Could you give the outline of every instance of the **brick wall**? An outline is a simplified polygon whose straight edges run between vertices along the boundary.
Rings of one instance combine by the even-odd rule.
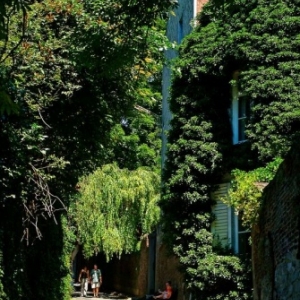
[[[177,299],[180,300],[188,299],[184,295],[184,283],[183,276],[181,272],[179,272],[179,262],[177,258],[169,254],[165,246],[165,245],[158,243],[157,246],[156,270],[156,289],[160,288],[164,290],[165,282],[169,280],[172,282],[172,286],[177,290],[178,294]]]
[[[300,209],[300,146],[295,144],[280,167],[273,181],[265,188],[262,207],[258,224],[253,227],[252,234],[252,246],[254,293],[254,300],[261,300],[275,299],[282,300],[300,300],[300,249],[299,245]]]
[[[197,13],[199,13],[202,9],[204,5],[205,4],[209,1],[207,0],[197,0]]]
[[[137,253],[122,255],[121,259],[115,258],[108,263],[99,264],[103,273],[104,289],[107,290],[122,292],[128,295],[142,297],[148,293],[149,249],[144,242],[141,251]],[[184,283],[182,273],[179,272],[179,264],[178,259],[168,253],[166,247],[162,244],[158,244],[157,249],[155,280],[155,289],[164,289],[166,281],[171,280],[173,285],[178,292],[178,300],[188,299],[184,297]]]
[[[144,241],[142,244],[141,251],[137,253],[129,254],[122,254],[121,259],[115,258],[107,264],[106,263],[104,272],[105,276],[104,280],[106,289],[125,293],[126,294],[140,297],[144,296],[147,292],[148,280],[148,269],[149,249]]]

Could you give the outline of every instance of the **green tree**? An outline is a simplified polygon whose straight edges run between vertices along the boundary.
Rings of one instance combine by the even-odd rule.
[[[107,25],[115,21],[115,14],[110,7],[115,5],[104,1],[82,2],[67,0],[60,0],[33,4],[28,14],[26,36],[20,47],[11,52],[17,44],[22,33],[19,29],[22,25],[17,15],[10,20],[10,38],[1,48],[8,56],[5,65],[6,72],[2,74],[3,82],[7,82],[6,90],[20,109],[20,116],[4,116],[1,121],[3,138],[6,144],[2,157],[18,157],[11,167],[10,162],[3,164],[3,172],[10,176],[3,176],[4,181],[10,178],[17,182],[23,182],[19,196],[4,189],[4,199],[12,197],[27,199],[33,190],[37,201],[51,198],[49,192],[44,195],[43,190],[51,187],[51,193],[63,195],[75,191],[74,187],[79,177],[104,162],[111,137],[110,129],[132,110],[137,101],[136,97],[141,89],[142,81],[146,79],[146,74],[140,75],[141,71],[146,70],[144,65],[135,70],[143,61],[145,65],[148,55],[147,51],[139,51],[142,46],[146,49],[147,35],[147,27],[155,23],[151,20],[161,13],[155,3],[143,3],[148,7],[147,14],[137,18],[131,17],[135,23],[125,30],[123,22],[127,11],[132,6],[116,1],[115,6],[119,7],[122,18],[111,28]],[[120,50],[124,61],[115,65],[115,58],[109,56],[113,50],[109,51],[117,37],[121,42],[115,43],[115,48]],[[135,41],[125,39],[129,28],[140,35]],[[106,18],[104,23],[91,13],[92,8],[104,14]],[[80,39],[75,42],[75,37],[79,36],[88,43],[81,49]],[[98,55],[89,52],[89,61],[84,60],[87,51],[94,51]],[[149,90],[148,101],[155,94]],[[97,55],[102,56],[107,54],[106,58],[101,60]],[[101,39],[101,53],[97,50]],[[29,208],[27,200],[22,203]],[[152,120],[151,126],[156,130]],[[159,8],[164,9],[165,3]],[[148,36],[151,36],[149,28]]]
[[[139,245],[142,239],[146,238],[147,234],[152,232],[159,219],[160,211],[157,204],[159,197],[159,176],[152,171],[141,169],[130,171],[126,169],[121,169],[114,165],[106,165],[91,174],[83,178],[79,183],[80,194],[78,198],[71,208],[71,215],[73,216],[77,230],[77,236],[79,240],[83,245],[84,254],[89,257],[96,253],[101,252],[105,253],[107,260],[111,258],[114,253],[119,256],[123,253],[129,253],[139,249]]]
[[[26,23],[22,18],[24,11],[14,12],[7,21],[8,35],[0,44],[1,58],[3,62],[1,66],[1,90],[17,108],[18,114],[12,114],[6,109],[1,110],[0,123],[0,137],[1,141],[0,158],[1,162],[0,171],[1,216],[0,221],[2,235],[1,246],[3,255],[4,287],[8,299],[15,297],[22,299],[69,299],[68,289],[70,282],[68,257],[74,237],[67,228],[70,224],[64,220],[65,211],[77,192],[75,186],[80,178],[105,163],[110,149],[111,129],[134,109],[137,81],[135,67],[148,56],[146,48],[148,32],[157,18],[171,2],[141,1],[96,1],[48,0],[46,1],[33,1],[26,13]],[[42,258],[40,253],[44,253],[44,261],[33,269],[35,257]],[[137,9],[145,9],[144,14],[132,14]],[[50,292],[45,294],[45,284]],[[35,247],[27,247],[33,243]],[[13,278],[14,285],[9,282]]]
[[[23,16],[27,15],[26,14],[26,10],[28,9],[29,5],[32,1],[30,0],[2,0],[0,4],[0,40],[5,39],[8,37],[9,31],[9,20],[12,15],[13,14],[21,10],[23,12]]]
[[[165,19],[158,19],[155,24],[147,33],[147,48],[145,52],[145,57],[134,66],[135,79],[135,89],[132,90],[136,104],[122,118],[120,122],[113,127],[110,138],[110,150],[107,154],[107,161],[116,161],[120,167],[124,167],[130,169],[135,169],[142,166],[146,166],[159,172],[160,170],[160,151],[161,147],[160,132],[161,97],[161,80],[162,68],[164,60],[163,55],[163,51],[169,44],[165,36]]]

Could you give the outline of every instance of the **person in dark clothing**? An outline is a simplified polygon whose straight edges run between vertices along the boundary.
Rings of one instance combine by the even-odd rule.
[[[81,286],[81,296],[82,296],[86,297],[87,295],[88,286],[89,272],[86,266],[80,271],[78,281],[80,282]]]

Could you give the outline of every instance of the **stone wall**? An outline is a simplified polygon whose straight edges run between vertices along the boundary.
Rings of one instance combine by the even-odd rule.
[[[273,181],[265,188],[262,207],[258,224],[252,230],[252,246],[254,293],[254,300],[300,300],[300,240],[299,236],[300,218],[300,145],[294,145],[294,146],[280,167]]]

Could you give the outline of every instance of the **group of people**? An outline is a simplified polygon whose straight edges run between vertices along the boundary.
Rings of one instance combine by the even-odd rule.
[[[102,276],[101,271],[96,264],[95,264],[93,268],[90,272],[86,266],[80,271],[78,281],[80,282],[81,286],[81,296],[86,297],[87,295],[88,288],[88,284],[90,281],[93,292],[93,296],[95,297],[99,297],[99,293],[100,287],[102,283]]]
[[[93,268],[90,272],[86,266],[80,271],[78,281],[80,282],[81,286],[81,296],[86,297],[87,295],[88,288],[88,284],[90,281],[93,292],[93,296],[95,297],[99,297],[99,292],[102,282],[102,276],[101,271],[96,264],[95,264]],[[145,298],[150,299],[171,299],[173,293],[172,286],[170,281],[167,281],[165,285],[165,290],[163,291],[158,290],[158,293],[154,295],[150,295]]]

